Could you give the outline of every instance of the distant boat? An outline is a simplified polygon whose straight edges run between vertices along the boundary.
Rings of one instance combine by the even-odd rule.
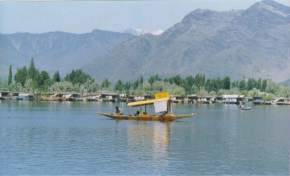
[[[128,103],[128,107],[144,107],[144,111],[140,112],[141,111],[137,111],[134,115],[126,115],[120,112],[119,108],[117,106],[116,108],[116,112],[112,113],[96,113],[113,119],[120,120],[128,120],[149,121],[173,121],[179,119],[185,118],[189,118],[193,117],[194,113],[188,114],[181,114],[177,115],[172,113],[171,110],[171,104],[170,97],[169,93],[165,92],[160,92],[155,94],[155,99],[146,100],[142,101],[139,101]],[[147,114],[147,109],[145,108],[149,105],[154,105],[155,111],[155,112],[160,114]]]
[[[244,110],[252,110],[252,107],[242,107],[239,109]]]
[[[19,94],[16,98],[16,100],[25,100],[30,101],[34,99],[34,98],[32,94],[24,93],[19,93]]]
[[[253,108],[251,107],[247,107],[242,104],[240,106],[239,104],[240,110],[251,110]]]

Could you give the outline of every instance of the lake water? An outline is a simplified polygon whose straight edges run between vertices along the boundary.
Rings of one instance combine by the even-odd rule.
[[[10,175],[19,174],[87,174],[110,175],[182,175],[197,175],[220,174],[239,175],[252,174],[289,175],[289,157],[290,107],[284,106],[256,106],[250,111],[242,111],[233,105],[175,105],[175,111],[181,113],[197,112],[196,116],[191,119],[185,119],[170,123],[125,121],[117,121],[96,115],[96,112],[109,112],[114,109],[114,105],[97,103],[60,103],[8,102],[2,101],[0,105],[0,175],[6,174]],[[127,111],[123,104],[123,110]]]

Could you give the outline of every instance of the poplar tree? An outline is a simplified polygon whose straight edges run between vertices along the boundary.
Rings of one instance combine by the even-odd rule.
[[[12,84],[12,65],[10,65],[9,68],[8,82],[8,85]]]

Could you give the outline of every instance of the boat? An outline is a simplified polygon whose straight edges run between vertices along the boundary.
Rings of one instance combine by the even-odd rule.
[[[96,114],[102,115],[108,117],[112,119],[119,120],[131,120],[148,121],[172,121],[184,118],[191,118],[194,114],[195,113],[189,114],[185,114],[177,115],[170,113],[169,113],[162,115],[152,115],[148,114],[132,115],[126,115],[119,113],[121,114],[115,113],[98,113]]]
[[[252,107],[241,107],[240,110],[252,110]]]
[[[240,104],[239,106],[240,110],[251,110],[253,108],[251,107],[243,105],[245,104]]]
[[[127,104],[129,108],[130,107],[145,107],[145,108],[144,112],[141,112],[137,111],[136,114],[132,115],[128,115],[121,113],[118,107],[116,107],[116,112],[112,113],[96,113],[116,120],[127,120],[148,121],[164,121],[166,122],[173,121],[184,118],[190,118],[194,116],[195,115],[194,113],[186,114],[176,114],[172,113],[172,111],[170,97],[169,93],[165,92],[159,92],[155,94],[155,99],[154,99],[139,101],[132,102]],[[154,105],[154,109],[157,114],[147,114],[146,107],[149,105]]]
[[[16,98],[16,100],[24,100],[31,101],[35,98],[34,97],[32,94],[26,93],[19,93],[19,94]]]

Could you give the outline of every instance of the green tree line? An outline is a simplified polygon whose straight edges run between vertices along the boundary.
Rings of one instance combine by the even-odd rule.
[[[203,74],[197,74],[194,76],[183,77],[179,75],[176,75],[164,78],[156,74],[149,77],[147,79],[140,77],[135,80],[129,81],[119,80],[114,83],[107,79],[105,79],[98,84],[94,78],[80,69],[73,70],[62,78],[59,71],[57,71],[51,75],[46,71],[37,69],[32,58],[29,65],[30,66],[25,66],[16,70],[16,72],[13,76],[12,70],[12,66],[9,67],[8,74],[7,83],[0,82],[1,89],[7,89],[11,91],[42,92],[63,92],[74,91],[83,93],[104,90],[114,91],[120,93],[139,95],[150,94],[160,90],[168,91],[172,94],[177,95],[182,95],[195,94],[203,96],[210,95],[235,94],[240,94],[252,96],[257,96],[261,95],[270,97],[279,96],[290,97],[290,88],[277,84],[270,80],[262,79],[251,79],[233,80],[228,76],[221,78],[208,78]]]

